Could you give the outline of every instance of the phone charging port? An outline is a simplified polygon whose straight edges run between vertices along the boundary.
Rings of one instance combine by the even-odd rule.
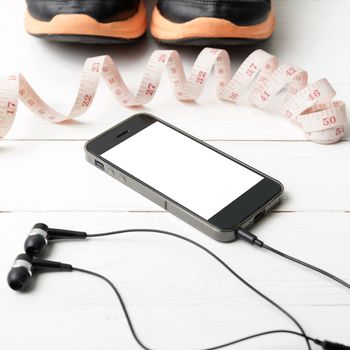
[[[261,212],[254,217],[253,221],[254,223],[261,219],[263,217],[264,213],[264,211]]]
[[[99,168],[103,170],[104,170],[104,164],[97,160],[95,160],[95,165]]]

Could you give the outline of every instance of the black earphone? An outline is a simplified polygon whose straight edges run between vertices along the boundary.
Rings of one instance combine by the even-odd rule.
[[[42,272],[49,271],[72,271],[72,265],[44,260],[35,257],[42,255],[49,241],[63,240],[82,239],[87,239],[87,233],[85,232],[49,228],[46,224],[38,223],[34,225],[25,241],[24,246],[25,254],[21,254],[17,256],[7,277],[8,285],[14,290],[19,291],[24,289],[27,285],[34,271],[34,270]]]
[[[25,241],[24,245],[24,249],[27,254],[33,257],[37,256],[42,254],[45,248],[49,241],[53,240],[74,239],[87,239],[87,233],[85,232],[66,230],[50,228],[45,224],[41,223],[38,223],[33,226],[29,235]]]
[[[69,264],[46,260],[38,258],[44,251],[49,242],[59,240],[70,240],[83,239],[116,235],[134,232],[145,232],[162,234],[183,240],[201,249],[208,254],[218,262],[245,285],[280,311],[292,321],[298,328],[300,332],[288,330],[277,330],[267,331],[249,336],[224,344],[201,350],[211,350],[218,349],[230,346],[259,337],[268,335],[281,333],[292,334],[305,339],[308,350],[311,350],[310,341],[320,346],[325,350],[350,350],[348,346],[327,341],[322,341],[307,335],[303,328],[295,318],[286,310],[249,283],[229,266],[218,256],[202,245],[188,238],[178,234],[167,231],[154,229],[131,229],[95,234],[88,234],[85,232],[50,228],[45,224],[39,223],[34,225],[25,241],[24,246],[25,253],[17,256],[7,277],[8,284],[13,290],[20,291],[24,290],[27,286],[34,272],[40,272],[52,271],[71,272],[81,272],[104,280],[114,291],[121,305],[132,335],[141,348],[145,350],[152,350],[143,343],[137,334],[126,306],[121,294],[112,282],[106,277],[95,272],[75,267]],[[333,275],[328,272],[279,251],[267,245],[250,232],[242,230],[238,230],[236,234],[238,238],[251,244],[269,251],[320,273],[350,289],[350,284]]]
[[[28,254],[19,254],[16,258],[12,267],[8,275],[7,280],[10,287],[14,290],[19,291],[24,289],[27,285],[32,275],[35,270],[39,270],[43,272],[48,271],[72,271],[72,265],[51,261],[34,258]]]

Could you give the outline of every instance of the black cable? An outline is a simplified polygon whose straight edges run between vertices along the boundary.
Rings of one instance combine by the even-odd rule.
[[[265,244],[261,247],[280,256],[303,266],[315,271],[335,281],[349,289],[350,289],[350,284],[334,275],[322,269],[308,263],[300,260],[280,251]]]
[[[125,303],[120,293],[114,284],[106,277],[100,274],[84,269],[73,267],[73,271],[75,271],[91,275],[99,278],[105,281],[113,290],[116,294],[122,308],[128,324],[130,330],[135,340],[139,345],[139,346],[145,350],[153,350],[142,343],[135,330],[133,325]],[[308,336],[305,336],[304,334],[288,330],[273,330],[255,334],[220,345],[208,348],[202,349],[203,350],[215,350],[220,349],[246,341],[263,336],[274,334],[280,334],[282,333],[287,334],[291,334],[302,337],[306,339],[315,343],[317,342],[317,340]]]
[[[100,274],[87,270],[74,267],[73,266],[73,271],[76,271],[91,275],[99,278],[103,280],[108,284],[109,284],[117,296],[118,299],[122,308],[127,321],[128,325],[133,337],[140,347],[146,350],[152,350],[142,343],[142,342],[139,338],[135,330],[129,314],[127,310],[126,305],[121,295],[115,285],[106,277]]]
[[[310,339],[307,335],[303,328],[295,318],[287,311],[248,282],[229,266],[219,257],[208,249],[200,244],[188,238],[175,233],[163,230],[151,229],[129,229],[125,230],[113,231],[112,232],[93,234],[88,234],[86,238],[92,238],[123,234],[123,233],[140,232],[158,233],[174,237],[183,240],[192,244],[203,250],[215,259],[233,275],[245,285],[250,289],[276,308],[287,316],[297,327],[300,331],[306,342],[308,350],[311,350]],[[131,320],[127,316],[128,323],[134,337],[137,342],[146,350],[151,350],[141,345],[142,344],[138,338],[132,326]],[[103,276],[92,273],[90,273],[105,280],[114,289],[115,287],[108,281]],[[115,290],[117,294],[119,301],[122,302],[121,295]],[[218,349],[218,347],[212,348],[209,350]],[[126,309],[123,308],[126,315],[127,315]]]
[[[344,286],[350,290],[350,284],[336,276],[320,268],[291,256],[276,249],[269,246],[262,241],[257,238],[257,236],[248,231],[243,230],[239,229],[237,233],[237,237],[258,247],[263,248],[267,250],[284,258],[294,262],[310,269],[319,273]]]

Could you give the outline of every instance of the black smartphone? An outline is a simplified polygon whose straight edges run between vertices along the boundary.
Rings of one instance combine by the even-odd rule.
[[[240,228],[248,228],[282,200],[283,188],[281,183],[204,142],[149,114],[136,114],[91,140],[85,146],[87,160],[95,166],[144,196],[176,216],[217,240],[223,242],[235,241],[235,232]]]

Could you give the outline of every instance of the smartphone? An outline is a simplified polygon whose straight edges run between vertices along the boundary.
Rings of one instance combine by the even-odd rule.
[[[95,166],[197,229],[215,239],[222,242],[229,242],[235,240],[238,228],[248,228],[267,213],[282,200],[283,185],[272,178],[177,128],[149,114],[136,114],[91,140],[85,144],[86,159]]]

